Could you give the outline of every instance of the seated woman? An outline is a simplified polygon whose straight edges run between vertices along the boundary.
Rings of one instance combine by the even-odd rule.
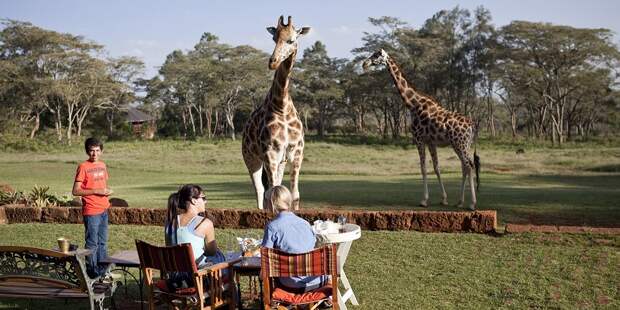
[[[309,223],[305,220],[295,215],[290,209],[292,200],[290,192],[285,186],[275,186],[266,192],[266,208],[271,210],[277,214],[275,218],[267,224],[265,228],[262,246],[269,248],[278,249],[290,253],[298,254],[308,252],[314,249],[316,241],[315,235]],[[303,292],[313,290],[326,284],[329,278],[326,276],[307,276],[305,277],[283,277],[278,279],[280,285],[290,291],[297,292]]]
[[[198,268],[225,261],[225,256],[217,247],[214,228],[212,221],[198,214],[205,211],[206,198],[200,186],[191,184],[188,184],[181,187],[178,192],[171,194],[168,200],[167,215],[165,226],[165,239],[168,246],[186,243],[191,243]],[[181,287],[183,281],[188,277],[184,275],[173,275],[172,285],[176,287]]]

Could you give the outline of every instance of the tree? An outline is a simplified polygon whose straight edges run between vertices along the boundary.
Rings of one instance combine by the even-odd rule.
[[[111,79],[110,88],[111,95],[110,102],[106,110],[105,115],[108,122],[108,135],[111,136],[114,134],[114,120],[116,115],[123,111],[127,110],[128,104],[136,100],[135,91],[144,70],[144,63],[136,57],[131,57],[125,56],[117,58],[110,58],[107,62],[107,71]]]
[[[521,67],[526,69],[517,71],[526,75],[521,75],[521,87],[527,86],[535,91],[536,99],[541,105],[538,110],[542,111],[541,122],[546,120],[544,116],[548,111],[550,132],[553,142],[560,145],[564,142],[566,133],[566,109],[571,99],[575,97],[581,86],[580,76],[587,72],[607,67],[619,60],[619,52],[611,41],[612,35],[608,29],[585,29],[566,26],[559,26],[546,23],[534,23],[522,21],[515,21],[501,29],[500,40],[502,50],[503,62],[515,64],[507,68]],[[544,124],[538,124],[540,134]]]
[[[102,105],[105,97],[103,84],[108,78],[105,72],[102,60],[97,59],[93,56],[102,51],[102,46],[81,37],[42,29],[29,23],[10,20],[5,20],[3,24],[5,28],[0,32],[0,69],[1,79],[7,82],[1,93],[3,100],[10,100],[13,104],[6,104],[10,113],[22,116],[21,123],[34,121],[34,125],[29,136],[34,137],[39,127],[40,115],[47,110],[55,115],[55,125],[59,140],[63,138],[63,117],[67,123],[66,136],[70,144],[74,124],[79,136],[82,124],[91,108]]]
[[[338,111],[343,98],[343,90],[340,84],[339,73],[344,63],[344,60],[333,59],[328,57],[325,45],[321,42],[317,41],[310,47],[305,50],[300,65],[300,74],[295,79],[300,100],[307,102],[314,112],[314,118],[316,122],[317,133],[322,138],[325,134],[327,129],[330,128]]]

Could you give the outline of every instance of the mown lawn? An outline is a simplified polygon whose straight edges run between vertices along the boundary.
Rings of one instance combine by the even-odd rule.
[[[404,232],[364,231],[361,239],[354,242],[345,269],[360,303],[355,309],[425,309],[448,308],[470,309],[523,308],[591,308],[618,309],[620,305],[620,236],[533,233],[497,236],[473,234],[456,234]],[[58,236],[65,236],[77,243],[83,243],[83,225],[37,224],[12,224],[0,226],[0,244],[23,245],[52,248]],[[163,244],[162,227],[116,226],[110,226],[110,252],[134,248],[134,239],[141,239],[159,244]],[[87,302],[39,301],[28,302],[4,298],[0,303],[0,308],[59,309],[88,307]],[[234,236],[260,237],[263,232],[256,230],[235,230],[217,229],[218,244],[225,250],[235,250]],[[123,298],[123,290],[118,290],[120,306],[126,307],[133,302]]]
[[[524,223],[620,227],[620,147],[593,143],[569,144],[560,149],[523,144],[495,143],[483,140],[478,147],[482,162],[481,186],[478,199],[480,209],[497,210],[500,225],[507,223]],[[255,204],[252,186],[241,157],[239,142],[225,141],[216,142],[163,140],[159,141],[118,142],[105,143],[103,159],[108,165],[115,196],[127,200],[132,207],[146,207],[163,208],[168,195],[183,183],[198,183],[206,189],[210,208],[254,208]],[[302,167],[300,187],[303,208],[382,210],[423,210],[418,206],[422,192],[417,150],[407,143],[395,145],[372,144],[367,145],[357,141],[319,142],[309,141],[306,146],[306,157]],[[19,190],[28,191],[36,184],[49,186],[52,192],[62,195],[70,192],[76,165],[86,158],[80,143],[68,147],[40,147],[34,150],[16,151],[6,147],[0,153],[0,183],[8,183]],[[451,150],[444,148],[438,153],[450,203],[456,204],[460,187],[460,164]],[[457,210],[452,207],[439,207],[439,189],[430,163],[428,163],[431,201],[430,210]],[[525,154],[515,154],[517,148],[524,148]]]

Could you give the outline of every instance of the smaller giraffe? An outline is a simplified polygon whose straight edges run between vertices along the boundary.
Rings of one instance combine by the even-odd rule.
[[[426,147],[428,146],[432,159],[434,170],[439,182],[442,193],[441,205],[447,205],[447,195],[441,178],[437,153],[437,147],[450,145],[460,159],[462,170],[461,197],[456,207],[462,207],[465,194],[465,181],[469,177],[471,192],[471,199],[470,210],[476,210],[476,189],[479,183],[479,173],[480,161],[474,149],[473,157],[470,150],[476,139],[476,129],[471,119],[454,112],[444,109],[438,102],[414,89],[407,81],[395,61],[382,49],[373,54],[362,63],[366,72],[369,67],[383,65],[387,67],[406,107],[411,111],[413,142],[418,148],[424,191],[420,206],[427,207],[429,197],[426,170]],[[472,173],[475,168],[476,176],[476,187],[474,187],[474,177]]]
[[[258,209],[263,210],[264,193],[267,189],[276,185],[281,185],[285,168],[287,162],[291,162],[290,177],[290,188],[293,198],[292,206],[296,211],[299,207],[300,198],[298,186],[298,179],[303,159],[304,141],[303,127],[289,93],[290,79],[298,47],[297,38],[311,31],[309,27],[294,29],[290,15],[286,26],[283,22],[283,16],[280,16],[276,27],[268,27],[267,31],[271,34],[276,45],[269,61],[269,68],[275,71],[272,85],[263,103],[254,110],[245,126],[243,135],[242,150],[243,159],[250,174],[255,191]],[[264,173],[266,173],[268,184],[263,184]]]

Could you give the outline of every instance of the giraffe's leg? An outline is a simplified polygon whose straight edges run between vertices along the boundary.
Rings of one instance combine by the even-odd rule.
[[[277,174],[278,166],[277,161],[273,160],[274,156],[270,156],[270,154],[267,155],[268,161],[263,163],[265,172],[267,175],[268,182],[268,186],[267,190],[278,184],[274,184],[277,180]],[[261,198],[263,202],[263,205],[268,206],[269,206],[266,199],[268,198],[263,194]],[[266,211],[269,211],[274,212],[274,210],[270,209]]]
[[[470,185],[472,188],[472,202],[467,209],[475,210],[476,201],[475,192],[475,187],[473,177],[473,161],[466,150],[458,151],[457,154],[461,162],[462,170],[461,193],[460,199],[457,205],[459,208],[463,206],[465,199],[465,183],[468,177],[470,181]]]
[[[286,166],[286,162],[284,161],[283,161],[279,163],[277,171],[277,178],[274,182],[274,186],[282,184],[284,172]]]
[[[426,163],[425,154],[426,156],[425,145],[422,143],[418,143],[417,146],[419,154],[421,171],[423,182],[423,198],[420,203],[419,205],[423,207],[427,207],[428,205],[428,200],[429,196],[428,191],[427,176],[426,167]]]
[[[462,173],[461,189],[461,193],[460,198],[456,206],[457,208],[461,208],[463,207],[465,192],[465,187],[464,189],[466,179],[468,174],[468,171],[467,166],[465,162],[465,159],[461,159]]]
[[[262,182],[263,168],[262,164],[257,166],[259,167],[257,169],[255,165],[252,169],[248,167],[249,171],[255,191],[258,209],[261,210],[263,209],[263,199],[265,190],[264,186]]]
[[[300,197],[298,184],[300,171],[303,158],[303,149],[299,149],[295,151],[293,159],[291,162],[290,177],[290,182],[292,197],[293,200],[292,205],[294,210],[298,210],[300,205]]]
[[[474,164],[473,157],[468,154],[467,158],[468,170],[468,174],[470,183],[471,195],[471,203],[468,208],[470,210],[475,211],[477,202],[475,186],[474,173]]]
[[[445,189],[444,185],[441,178],[439,165],[436,146],[434,145],[429,145],[429,151],[431,155],[433,164],[434,171],[436,175],[441,189],[442,195],[441,205],[446,206],[448,205],[447,195]]]

